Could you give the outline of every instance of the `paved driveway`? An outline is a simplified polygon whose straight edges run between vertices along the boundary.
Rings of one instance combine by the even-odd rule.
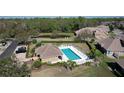
[[[10,57],[11,57],[11,56],[16,48],[17,46],[17,42],[16,41],[12,41],[11,45],[9,46],[8,47],[0,56],[0,60]]]

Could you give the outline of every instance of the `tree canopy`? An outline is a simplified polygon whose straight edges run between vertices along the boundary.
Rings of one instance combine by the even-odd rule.
[[[0,77],[25,77],[30,76],[30,71],[27,66],[26,64],[20,65],[17,63],[12,62],[10,59],[3,59],[5,60],[0,60]]]
[[[40,32],[51,32],[55,31],[62,32],[71,32],[75,31],[84,27],[91,27],[96,26],[101,24],[101,22],[103,22],[110,21],[108,22],[117,21],[123,21],[124,19],[124,18],[86,18],[82,17],[72,18],[63,18],[59,17],[57,18],[42,18],[26,19],[0,19],[0,38],[16,38],[20,40],[20,39],[23,40],[27,40],[27,37],[30,35],[36,35]],[[120,25],[117,27],[123,29],[124,27],[123,25]]]

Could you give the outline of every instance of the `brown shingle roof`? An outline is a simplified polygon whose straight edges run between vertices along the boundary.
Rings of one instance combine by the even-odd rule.
[[[101,26],[93,27],[87,27],[80,29],[75,32],[77,36],[81,36],[82,33],[87,33],[93,35],[95,32],[95,37],[97,38],[101,37],[105,38],[104,37],[106,38],[109,30],[109,27],[107,26],[99,25]]]
[[[78,30],[75,32],[77,36],[79,36],[83,33],[93,34],[94,31],[96,31],[92,29],[92,31],[88,26],[87,28],[83,28]]]
[[[49,58],[59,56],[63,55],[62,54],[59,48],[51,44],[47,44],[47,45],[42,46],[36,49],[35,52],[37,54],[41,56],[39,57],[46,59],[44,58]]]
[[[119,36],[120,40],[124,41],[124,34],[122,34]]]
[[[109,50],[114,52],[118,51],[116,52],[123,51],[124,51],[124,49],[121,44],[120,39],[116,38],[115,39],[111,38],[106,38],[108,39],[104,39],[104,40],[99,42],[100,45],[107,50]]]

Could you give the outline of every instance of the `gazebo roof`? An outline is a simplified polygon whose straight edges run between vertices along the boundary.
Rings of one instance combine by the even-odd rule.
[[[51,44],[46,44],[46,45],[39,47],[35,50],[36,55],[37,54],[41,56],[39,57],[46,59],[44,58],[49,58],[59,56],[63,55],[62,54],[59,48]]]

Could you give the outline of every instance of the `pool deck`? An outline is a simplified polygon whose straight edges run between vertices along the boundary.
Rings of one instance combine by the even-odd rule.
[[[76,49],[75,47],[71,46],[67,46],[63,45],[65,46],[60,46],[59,48],[63,54],[63,58],[62,56],[63,60],[64,61],[65,61],[69,60],[67,56],[63,53],[61,49],[65,49],[69,48],[81,58],[82,59],[72,60],[74,61],[78,64],[82,64],[86,62],[92,62],[93,60],[88,58],[88,56],[87,56],[83,53]]]

